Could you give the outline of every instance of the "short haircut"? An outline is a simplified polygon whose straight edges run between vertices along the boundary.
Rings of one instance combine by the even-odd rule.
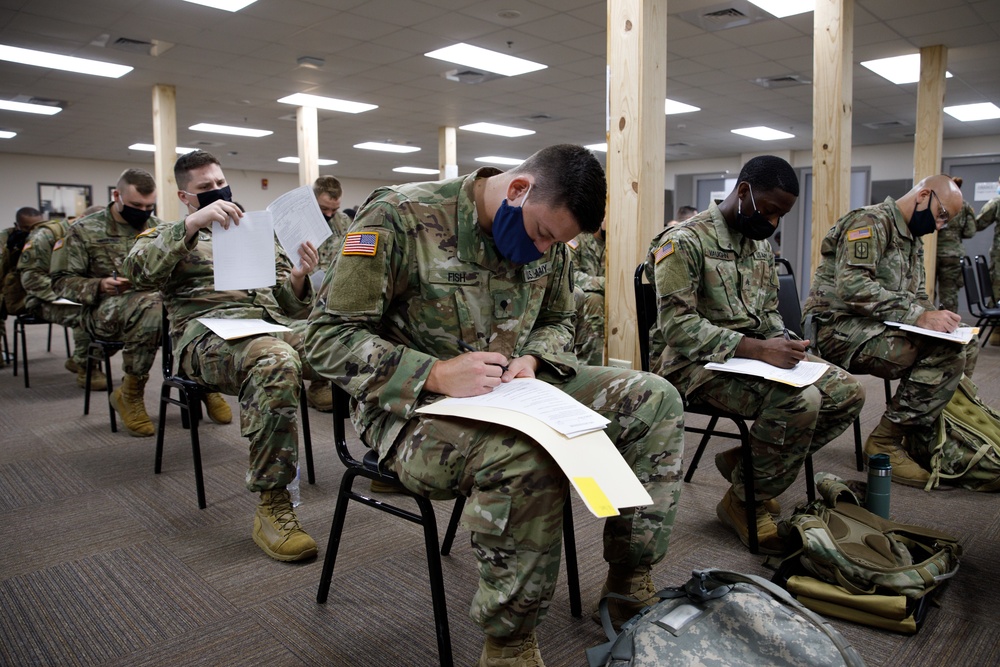
[[[677,209],[677,220],[685,219],[697,213],[697,209],[692,206],[682,206]]]
[[[529,195],[553,208],[565,207],[575,219],[582,231],[593,233],[599,229],[605,214],[607,189],[603,167],[591,151],[581,146],[569,144],[560,144],[547,147],[530,156],[522,163],[507,173],[512,174],[531,174],[536,178]]]
[[[175,181],[179,190],[185,190],[190,181],[189,173],[194,170],[210,164],[215,164],[221,167],[221,163],[211,154],[205,151],[200,150],[196,150],[180,156],[176,161],[174,167],[174,171]]]
[[[314,195],[318,197],[323,193],[333,199],[338,199],[342,197],[342,186],[338,179],[332,176],[320,176],[314,181],[313,189]]]
[[[748,182],[754,190],[764,192],[779,189],[798,197],[799,193],[799,183],[794,170],[788,162],[781,158],[770,155],[754,157],[744,165],[740,173],[738,182]]]
[[[43,215],[40,211],[32,207],[22,207],[16,211],[15,219],[18,224],[29,218],[36,218]]]
[[[139,194],[146,196],[153,194],[156,189],[156,184],[152,174],[142,169],[132,168],[124,170],[118,180],[116,187],[119,192],[123,193],[126,189],[128,185],[132,185]]]

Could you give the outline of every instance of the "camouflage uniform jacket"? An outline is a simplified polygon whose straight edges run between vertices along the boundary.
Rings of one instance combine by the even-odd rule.
[[[336,272],[327,275],[321,297],[311,316],[306,338],[307,359],[314,369],[345,387],[352,396],[353,422],[368,445],[391,444],[418,407],[441,397],[421,391],[435,361],[460,355],[459,338],[478,350],[495,351],[508,357],[534,355],[541,361],[539,373],[569,377],[576,373],[576,359],[572,352],[574,307],[566,244],[556,243],[537,261],[521,266],[501,258],[492,239],[479,226],[474,200],[474,181],[501,172],[487,167],[462,178],[376,189],[359,212],[350,233],[377,234],[374,255],[340,254]]]
[[[977,233],[975,211],[968,203],[964,202],[960,212],[950,220],[946,226],[937,232],[937,257],[961,257],[966,254],[962,244],[962,239],[971,238]]]
[[[977,231],[981,231],[1000,219],[1000,195],[992,199],[984,205],[976,219],[976,227]]]
[[[323,242],[318,250],[319,256],[317,269],[325,272],[334,271],[344,238],[352,221],[346,214],[339,209],[330,220],[329,225],[332,235]]]
[[[783,336],[784,326],[777,307],[778,281],[770,242],[747,239],[729,227],[717,205],[713,203],[708,210],[694,216],[683,224],[664,229],[652,241],[646,265],[647,280],[655,285],[658,307],[657,320],[650,333],[651,369],[669,380],[683,393],[687,394],[713,375],[702,367],[709,362],[723,362],[732,357],[744,336],[761,339]]]
[[[100,285],[101,279],[113,276],[117,272],[122,278],[122,263],[136,241],[137,231],[126,223],[118,223],[113,217],[111,209],[112,203],[106,209],[76,220],[71,226],[61,244],[57,242],[53,247],[51,266],[52,287],[55,293],[87,307],[95,306],[101,301]],[[146,227],[158,225],[161,221],[151,216]]]
[[[585,292],[604,294],[605,272],[605,240],[590,232],[583,232],[567,244],[572,251],[570,254],[574,272],[574,284]]]
[[[912,324],[926,311],[935,309],[926,292],[922,241],[912,235],[895,201],[888,196],[883,203],[851,211],[839,220],[828,232],[821,245],[822,260],[816,271],[809,296],[804,307],[804,315],[812,314],[819,327],[831,326],[832,336],[845,341],[850,351],[847,360],[867,341],[883,333],[886,328],[884,320]]]
[[[40,303],[55,301],[58,297],[52,288],[52,281],[50,275],[51,258],[55,243],[66,236],[70,224],[65,218],[39,224],[30,233],[18,262],[18,268],[21,278],[21,283],[27,294],[26,305],[29,310],[36,308]]]
[[[184,220],[159,225],[142,233],[123,264],[124,275],[139,289],[162,291],[170,320],[174,350],[181,351],[190,343],[210,331],[195,319],[201,317],[240,319],[261,319],[288,326],[292,318],[303,319],[307,316],[312,296],[306,279],[306,292],[304,301],[297,298],[288,279],[293,265],[276,242],[275,253],[277,287],[247,290],[215,291],[212,231],[201,229],[189,244],[184,242],[186,233]]]

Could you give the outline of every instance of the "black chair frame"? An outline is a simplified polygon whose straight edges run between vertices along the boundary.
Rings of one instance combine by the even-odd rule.
[[[91,388],[92,384],[92,373],[95,365],[100,364],[104,371],[106,379],[106,390],[108,397],[109,420],[112,432],[117,432],[117,426],[116,413],[110,401],[114,388],[111,370],[111,357],[124,348],[124,342],[110,341],[92,338],[88,346],[86,357],[87,367],[85,373],[84,416],[89,414]]]
[[[19,339],[20,341],[20,356],[24,379],[25,388],[30,388],[26,339],[26,325],[48,325],[47,342],[47,352],[51,352],[52,344],[52,323],[44,319],[27,314],[21,314],[14,317],[13,354],[13,375],[18,376]],[[71,352],[69,340],[69,331],[67,327],[63,327],[66,347],[67,358],[71,357]],[[4,343],[6,348],[6,334],[4,334]]]
[[[1000,307],[989,307],[984,304],[979,286],[980,281],[972,261],[968,256],[963,256],[960,261],[966,297],[970,313],[977,319],[975,326],[981,329],[981,346],[985,346],[991,334],[1000,323]]]

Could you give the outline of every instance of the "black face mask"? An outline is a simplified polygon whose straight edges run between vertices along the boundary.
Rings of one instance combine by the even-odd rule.
[[[751,187],[750,192],[751,200],[754,207],[754,212],[748,216],[741,213],[741,200],[738,199],[738,211],[734,225],[734,229],[749,239],[761,241],[765,240],[773,235],[776,230],[776,226],[774,225],[756,209],[756,205],[753,196]]]
[[[232,198],[231,188],[228,185],[222,188],[214,190],[198,193],[197,197],[199,205],[199,209],[204,208],[217,200],[221,200],[231,202]]]
[[[9,252],[20,252],[30,232],[26,230],[22,230],[15,227],[8,236],[6,245]]]
[[[152,211],[135,208],[127,205],[122,202],[122,207],[119,213],[124,220],[133,228],[140,231],[143,230],[147,222],[152,215]]]
[[[915,237],[919,237],[936,231],[936,219],[932,208],[933,192],[931,192],[928,201],[928,205],[926,209],[921,211],[916,210],[916,205],[915,203],[914,211],[908,223],[908,228]]]
[[[331,221],[335,214],[327,216],[328,215],[323,214],[323,216],[327,223],[328,223]]]

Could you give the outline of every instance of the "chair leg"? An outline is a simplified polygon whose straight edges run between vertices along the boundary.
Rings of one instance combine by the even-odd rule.
[[[102,351],[108,398],[109,412],[109,416],[112,432],[117,434],[117,426],[116,413],[111,403],[111,398],[113,394],[113,384],[111,372],[111,361],[110,352],[102,347]],[[89,396],[89,387],[87,392]]]
[[[453,662],[447,613],[446,600],[441,559],[438,549],[438,537],[436,523],[436,517],[430,500],[423,496],[413,495],[420,510],[425,538],[425,543],[435,620],[436,631],[440,663],[442,667],[453,667]]]
[[[684,479],[685,482],[690,482],[693,475],[699,464],[705,448],[718,421],[719,416],[712,416],[693,458]]]
[[[69,327],[63,325],[64,332],[64,336],[65,344],[66,348],[67,358],[72,358],[72,351],[70,347],[69,334]]]
[[[571,616],[578,618],[582,617],[582,604],[579,580],[579,576],[572,508],[572,499],[570,491],[565,499],[563,517],[563,545],[565,556]]]
[[[858,471],[863,473],[864,469],[863,444],[860,421],[860,417],[857,417],[853,423],[853,428],[855,443],[856,465]]]
[[[47,342],[47,352],[51,352],[52,329],[52,323],[48,323]]]
[[[884,385],[886,404],[888,407],[892,401],[892,393],[891,382],[888,378],[884,378]]]
[[[20,325],[17,319],[15,317],[13,329],[14,333],[13,338],[13,358],[12,356],[13,374],[16,378],[18,374],[18,358],[19,354],[18,347],[20,331]]]
[[[190,422],[190,431],[193,461],[199,509],[205,509],[207,505],[205,495],[203,474],[198,427],[199,420],[197,413],[200,409],[200,394],[180,389],[186,401]]]
[[[448,525],[447,529],[442,541],[441,552],[442,556],[448,556],[454,541],[462,512],[463,512],[466,501],[466,497],[460,494],[456,499]]]
[[[808,455],[805,460],[804,465],[806,480],[807,498],[809,502],[815,501],[815,489],[814,472],[812,456]]]
[[[90,394],[92,378],[92,368],[95,361],[93,354],[94,349],[92,344],[87,348],[86,359],[85,384],[84,409],[84,415],[89,415],[90,399]],[[110,377],[105,379],[110,382]]]
[[[742,470],[745,496],[744,501],[749,541],[749,549],[752,554],[759,554],[759,540],[757,531],[756,514],[755,483],[753,472],[753,459],[748,428],[743,420],[733,420],[741,434],[741,452],[743,459]]]
[[[309,484],[315,484],[315,478],[311,440],[311,434],[305,386],[303,382],[300,386],[301,429],[303,437],[303,444],[306,462],[307,478]]]
[[[169,403],[171,389],[169,385],[163,384],[161,388],[159,408],[158,422],[154,468],[154,474],[160,474],[162,465],[163,446],[164,440],[166,417],[166,408]]]
[[[320,604],[325,604],[327,600],[340,542],[353,483],[357,475],[357,469],[348,467],[343,474],[330,532],[319,585],[316,600]]]
[[[30,388],[27,352],[26,347],[26,331],[22,322],[20,340],[21,344],[21,353],[24,378],[25,388]]]

